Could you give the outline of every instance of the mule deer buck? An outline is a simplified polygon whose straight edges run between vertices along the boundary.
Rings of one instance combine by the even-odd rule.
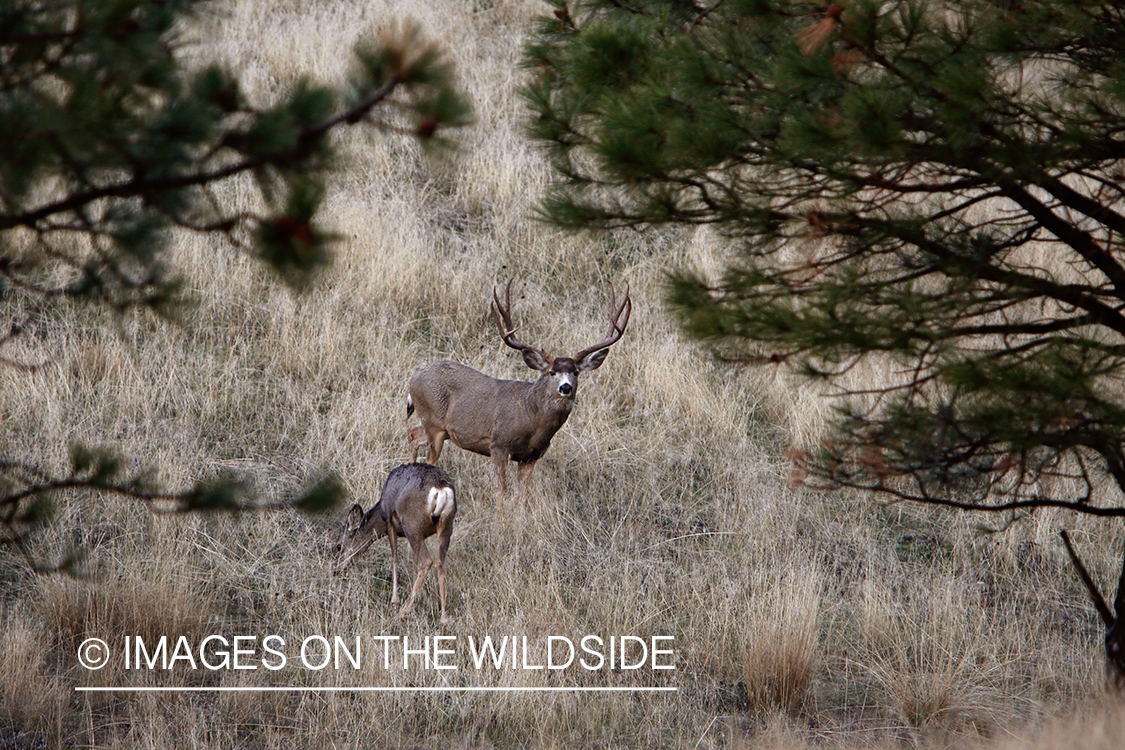
[[[411,594],[399,613],[400,617],[411,612],[426,575],[433,562],[426,542],[427,538],[436,534],[440,543],[436,564],[441,606],[441,622],[447,622],[444,562],[451,539],[454,519],[457,509],[453,483],[448,474],[438,467],[423,463],[402,464],[390,472],[378,502],[365,513],[359,504],[353,506],[341,530],[336,548],[335,572],[341,572],[376,540],[385,535],[389,538],[392,561],[392,605],[399,602],[397,575],[397,538],[405,535],[411,547],[417,573]]]
[[[531,473],[537,460],[544,455],[553,437],[566,421],[574,405],[579,373],[597,369],[605,360],[609,348],[620,339],[628,323],[632,307],[628,289],[621,304],[617,306],[612,284],[609,290],[609,330],[601,342],[580,351],[573,357],[553,356],[515,339],[516,326],[511,322],[510,280],[502,303],[494,288],[491,312],[504,344],[521,352],[527,366],[543,374],[534,382],[496,379],[450,360],[433,364],[415,374],[409,384],[407,416],[417,410],[422,426],[409,431],[415,459],[421,446],[428,446],[426,461],[436,465],[447,437],[462,449],[491,457],[501,496],[507,494],[506,472],[508,461],[517,461],[520,503],[525,501]]]

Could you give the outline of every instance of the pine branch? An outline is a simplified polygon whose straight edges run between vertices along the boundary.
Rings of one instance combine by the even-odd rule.
[[[1116,618],[1110,610],[1093,580],[1074,549],[1067,530],[1061,530],[1060,533],[1069,556],[1079,578],[1082,582],[1096,610],[1107,628],[1112,627]]]
[[[309,145],[324,136],[329,130],[341,124],[354,124],[403,84],[395,78],[359,104],[316,125],[301,129],[294,149],[257,155],[217,169],[185,175],[150,178],[135,176],[126,181],[86,190],[70,195],[63,199],[30,211],[0,217],[0,231],[20,226],[35,229],[38,222],[55,214],[72,211],[102,198],[125,198],[150,195],[166,191],[205,185],[290,158],[306,151]]]

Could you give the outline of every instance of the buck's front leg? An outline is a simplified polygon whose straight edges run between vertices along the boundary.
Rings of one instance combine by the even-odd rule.
[[[498,448],[491,449],[491,457],[498,488],[497,499],[503,499],[507,494],[506,472],[507,466],[510,459],[510,453]]]
[[[518,500],[521,508],[527,506],[527,500],[530,490],[531,476],[536,462],[518,463]]]

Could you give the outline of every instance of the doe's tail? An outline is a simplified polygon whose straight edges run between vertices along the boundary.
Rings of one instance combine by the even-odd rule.
[[[431,487],[429,492],[428,501],[432,522],[436,525],[441,517],[445,515],[455,508],[454,488],[446,486],[447,487]]]

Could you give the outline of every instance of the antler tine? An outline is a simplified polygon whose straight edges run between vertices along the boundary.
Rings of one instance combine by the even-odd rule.
[[[604,340],[579,352],[573,359],[579,360],[592,353],[610,346],[617,342],[623,334],[630,318],[632,307],[631,299],[629,295],[629,289],[627,285],[625,296],[620,306],[616,305],[615,293],[611,282],[609,288],[609,314],[610,320],[608,330]]]
[[[491,305],[491,310],[494,321],[497,325],[502,337],[506,337],[515,331],[515,327],[512,326],[509,312],[510,304],[510,289],[511,281],[509,281],[507,286],[505,299],[507,304],[501,304],[495,286],[493,292],[493,301]]]
[[[500,302],[496,289],[494,288],[492,308],[492,315],[504,343],[510,347],[520,351],[533,351],[537,352],[546,359],[548,358],[546,354],[532,346],[523,343],[514,338],[514,333],[518,330],[518,326],[513,325],[510,314],[510,288],[513,280],[509,280],[505,289],[505,298],[503,303]]]
[[[631,299],[629,295],[630,289],[628,285],[626,286],[625,297],[622,303],[621,307],[615,309],[615,293],[611,282],[609,285],[609,304],[611,319],[610,334],[616,329],[618,337],[623,334],[624,330],[628,323],[632,308]],[[624,310],[625,314],[625,319],[619,326],[617,322]]]

